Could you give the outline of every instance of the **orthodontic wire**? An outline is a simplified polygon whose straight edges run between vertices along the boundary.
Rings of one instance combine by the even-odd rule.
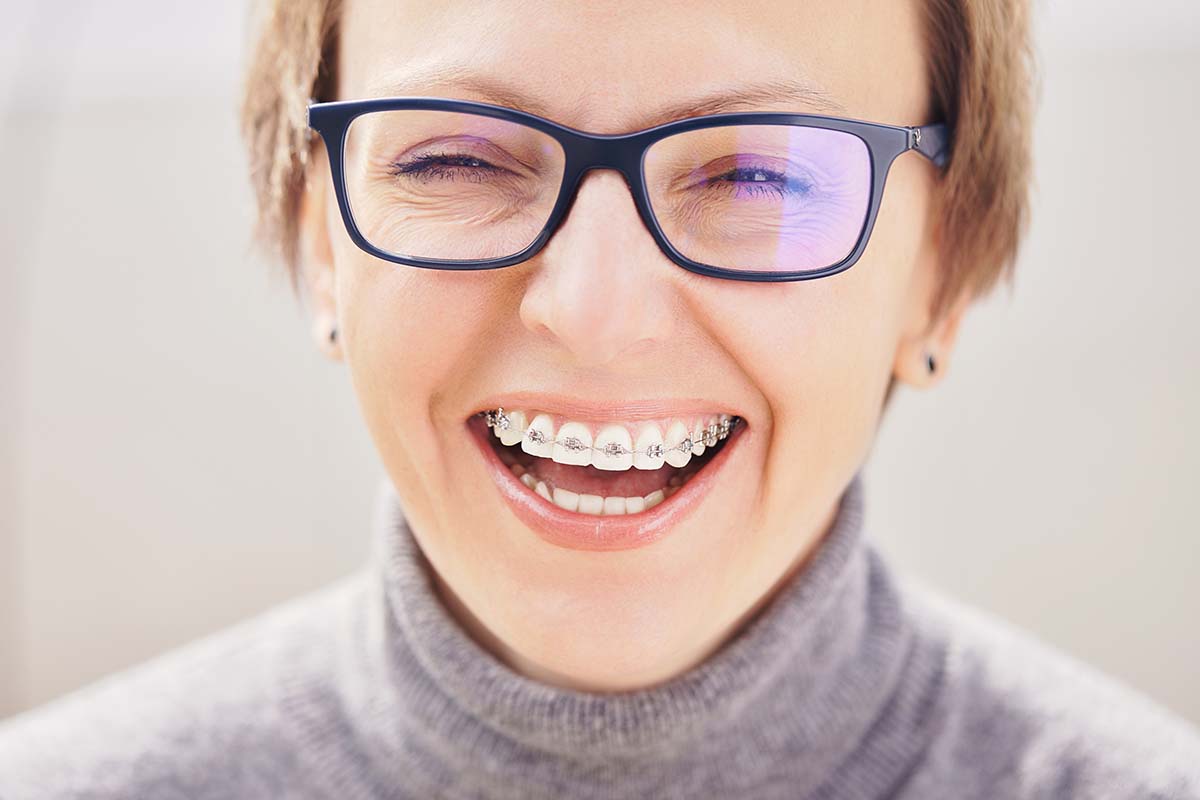
[[[559,444],[571,452],[578,452],[587,449],[610,456],[618,456],[626,454],[640,454],[652,458],[660,458],[672,449],[689,454],[695,444],[690,434],[677,445],[668,449],[661,443],[652,444],[644,451],[626,449],[620,442],[609,442],[602,448],[585,445],[577,437],[569,436],[562,439],[548,438],[542,431],[529,427],[522,432],[522,439],[528,439],[535,444]],[[711,424],[705,428],[700,442],[706,447],[711,447],[728,436],[731,430],[741,422],[741,418],[735,415],[719,423]],[[477,412],[477,416],[484,417],[488,427],[498,430],[507,430],[511,425],[511,418],[504,414],[502,406],[496,409]]]

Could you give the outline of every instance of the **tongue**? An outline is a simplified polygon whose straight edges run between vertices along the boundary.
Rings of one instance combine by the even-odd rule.
[[[643,470],[635,468],[623,471],[602,470],[590,465],[586,467],[562,464],[543,458],[535,458],[529,468],[534,476],[545,480],[554,487],[558,487],[581,494],[591,494],[603,497],[613,496],[642,497],[656,490],[664,488],[672,475],[679,473],[681,469],[664,464],[659,470]]]

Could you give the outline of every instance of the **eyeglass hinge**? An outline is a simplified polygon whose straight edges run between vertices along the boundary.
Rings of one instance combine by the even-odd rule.
[[[919,149],[921,141],[921,129],[918,127],[908,127],[909,135],[909,147],[912,148]]]

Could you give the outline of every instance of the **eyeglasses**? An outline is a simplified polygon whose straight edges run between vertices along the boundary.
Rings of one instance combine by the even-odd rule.
[[[458,270],[494,269],[520,263],[539,253],[569,211],[585,171],[600,168],[619,170],[629,185],[639,216],[663,252],[681,268],[711,277],[757,281],[791,281],[824,277],[850,268],[864,252],[879,208],[890,164],[902,153],[915,149],[940,169],[946,165],[950,135],[944,122],[911,127],[816,115],[784,113],[734,113],[689,117],[628,134],[600,135],[577,130],[530,113],[486,103],[432,97],[396,97],[308,104],[308,123],[325,141],[340,213],[351,238],[362,250],[387,261],[423,268]]]

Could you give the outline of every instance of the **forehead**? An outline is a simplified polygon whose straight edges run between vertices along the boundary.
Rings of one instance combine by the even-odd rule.
[[[441,96],[492,102],[536,113],[571,126],[600,133],[620,133],[695,114],[728,111],[771,110],[829,114],[903,124],[921,123],[927,99],[922,38],[914,0],[870,0],[746,2],[612,0],[584,3],[573,0],[520,0],[409,2],[390,0],[345,0],[340,29],[338,97],[342,99],[403,95]]]

